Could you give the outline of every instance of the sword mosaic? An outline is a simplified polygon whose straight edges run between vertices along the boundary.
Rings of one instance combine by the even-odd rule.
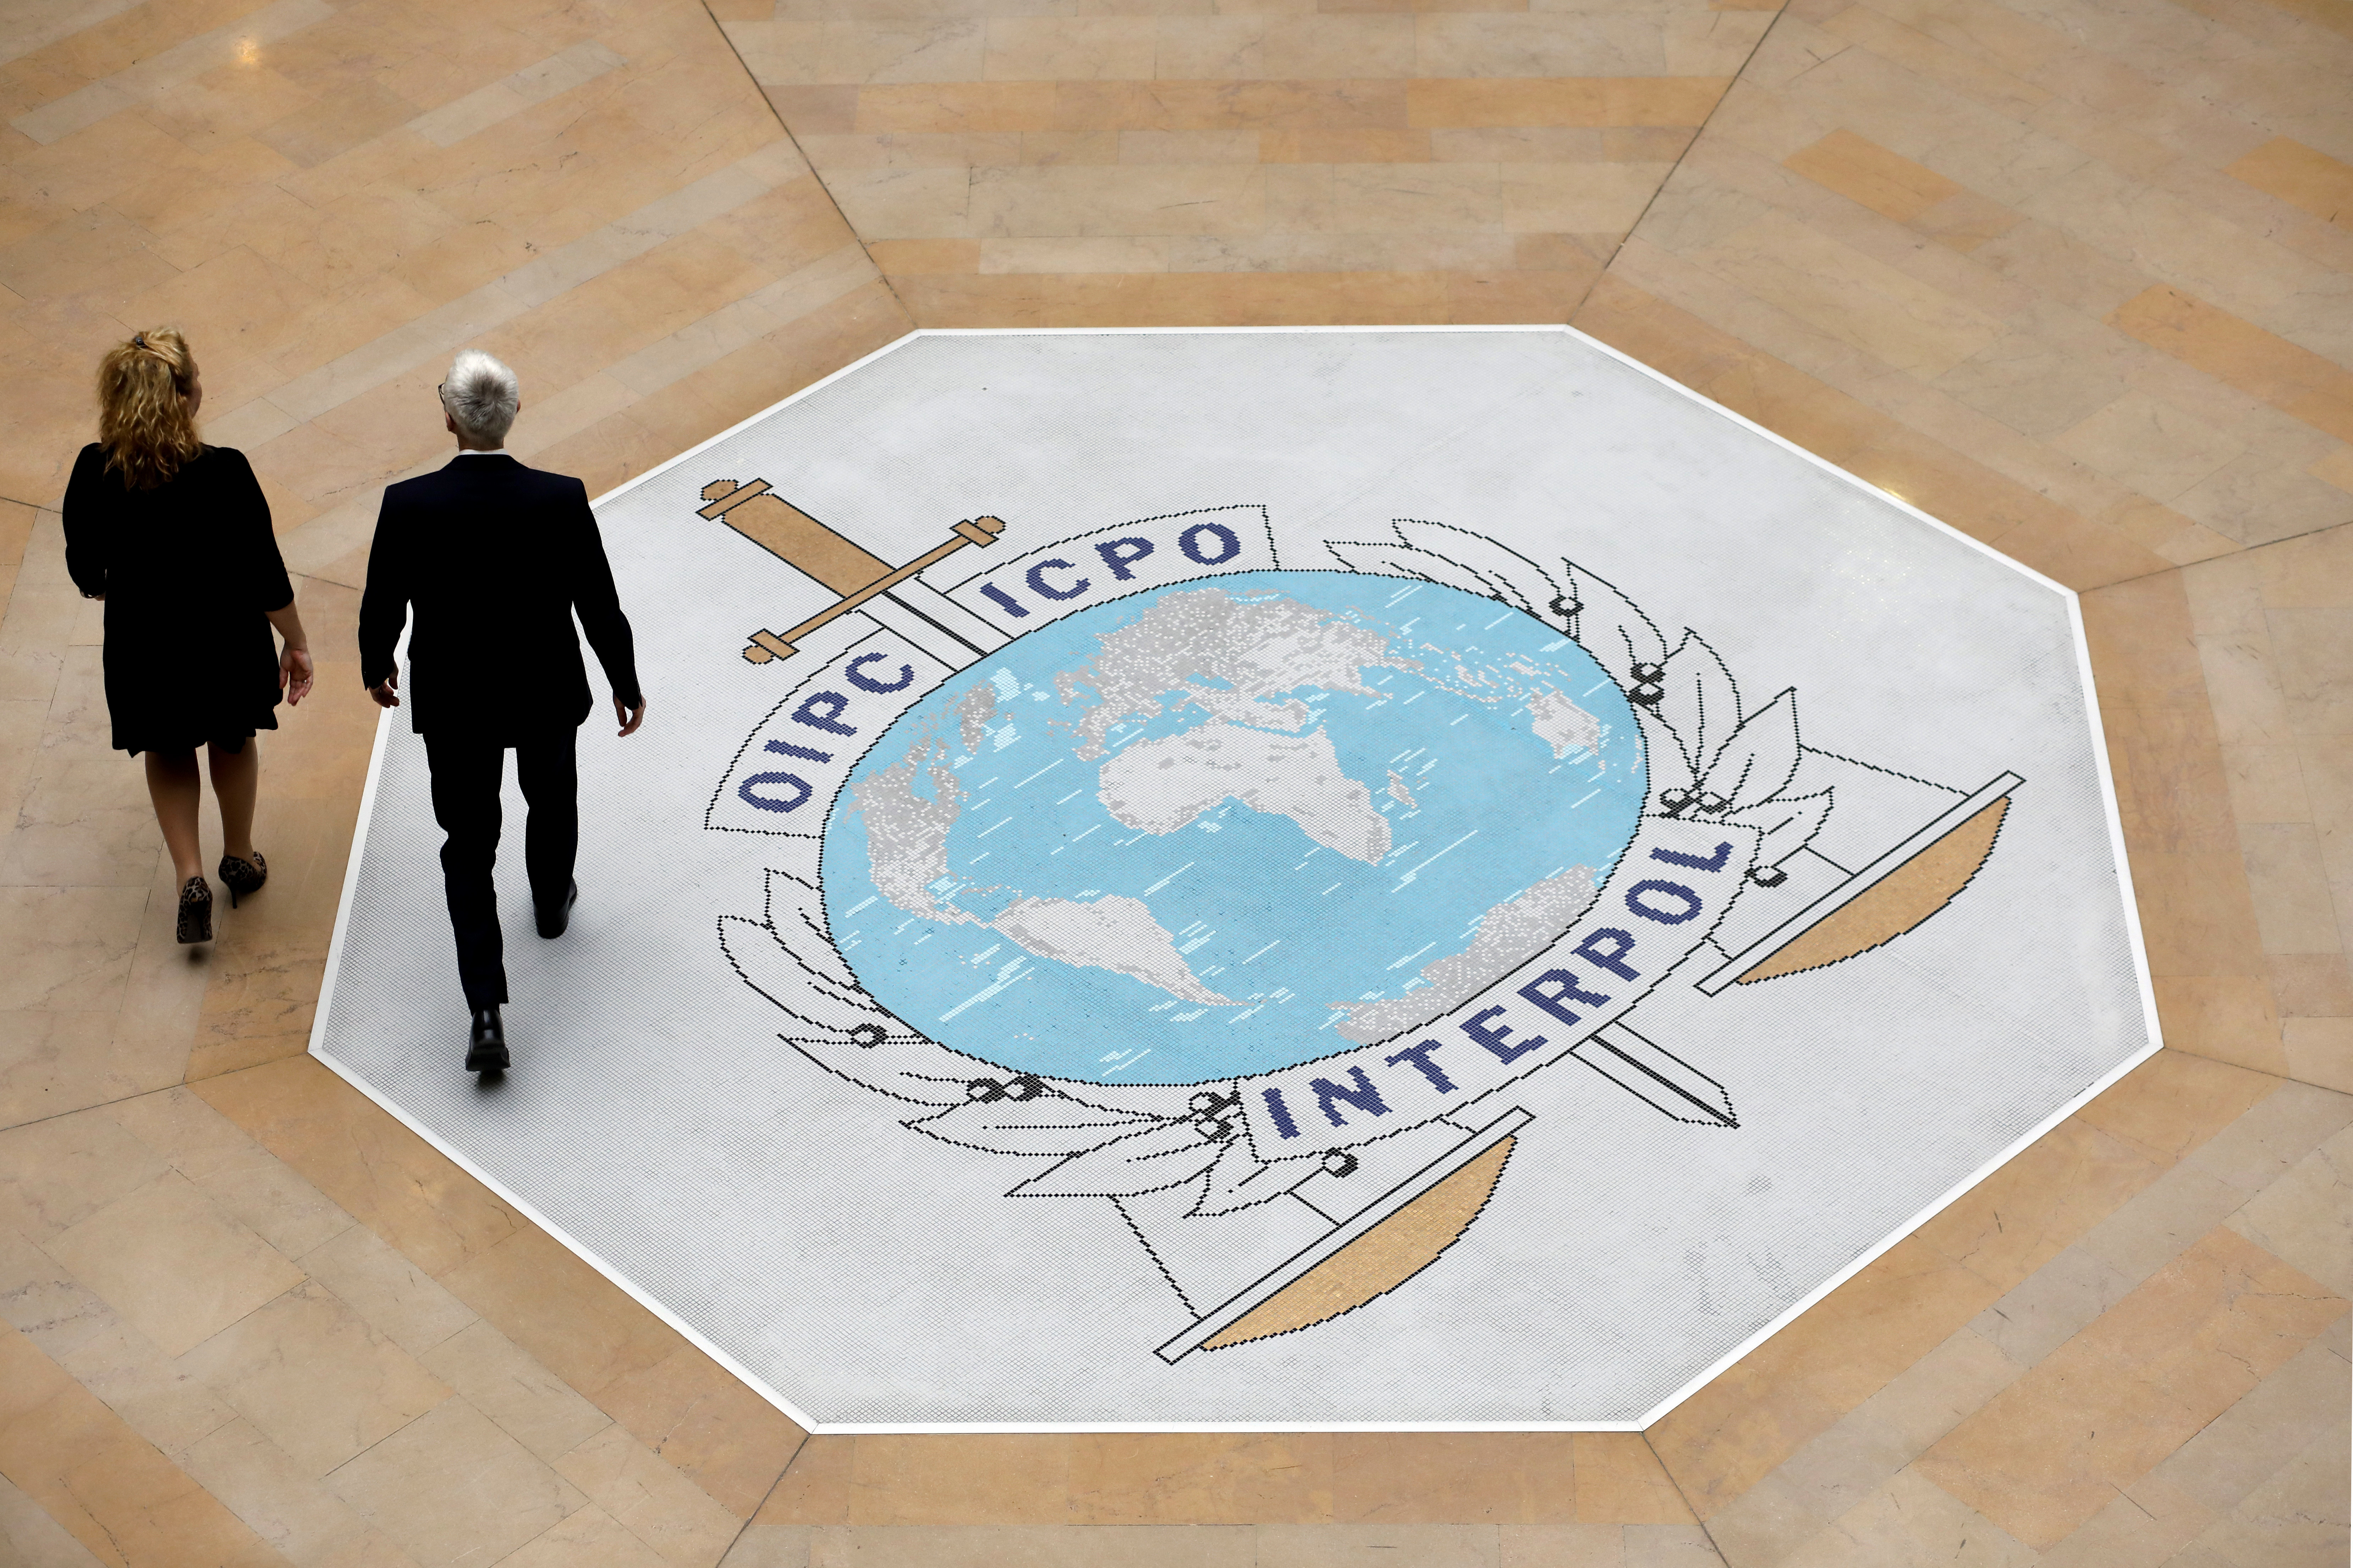
[[[1569,331],[917,334],[599,503],[656,702],[643,738],[584,747],[583,900],[572,936],[520,949],[509,1081],[463,1080],[418,742],[385,724],[314,1048],[807,1425],[831,1430],[1151,1426],[1640,1426],[2156,1047],[2073,595]]]

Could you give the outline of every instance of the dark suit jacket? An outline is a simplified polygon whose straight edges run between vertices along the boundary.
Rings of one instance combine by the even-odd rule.
[[[504,742],[583,723],[593,703],[572,617],[575,612],[617,699],[631,708],[641,700],[630,634],[583,484],[577,479],[531,469],[508,455],[459,456],[441,470],[387,487],[372,549],[359,624],[363,681],[373,688],[396,670],[395,647],[412,605],[416,616],[404,701],[417,733],[471,736]]]

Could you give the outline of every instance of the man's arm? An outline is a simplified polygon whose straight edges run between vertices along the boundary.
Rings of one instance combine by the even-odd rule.
[[[633,732],[641,721],[646,702],[637,676],[632,629],[618,603],[617,588],[592,510],[588,507],[584,486],[573,481],[577,489],[576,516],[578,541],[574,552],[573,603],[581,626],[604,670],[620,714],[623,735]]]
[[[398,706],[398,697],[391,695],[397,668],[395,650],[406,619],[409,594],[392,496],[386,490],[371,549],[358,627],[363,684],[376,693],[380,705]]]

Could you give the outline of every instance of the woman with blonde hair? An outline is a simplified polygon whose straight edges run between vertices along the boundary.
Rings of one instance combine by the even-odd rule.
[[[235,900],[265,882],[269,868],[250,841],[259,773],[255,733],[278,728],[274,710],[281,696],[297,704],[312,686],[312,661],[262,492],[243,454],[201,444],[195,420],[203,397],[198,368],[182,335],[168,328],[141,332],[106,353],[99,369],[100,438],[79,454],[63,503],[69,573],[86,597],[105,600],[104,680],[115,749],[144,755],[147,784],[180,890],[176,936],[184,943],[211,941],[212,891],[202,872],[197,836],[201,789],[195,751],[206,746],[225,845],[217,873]],[[271,626],[285,639],[282,652],[272,643]]]

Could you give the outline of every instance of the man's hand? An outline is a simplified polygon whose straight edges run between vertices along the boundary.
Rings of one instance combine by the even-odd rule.
[[[313,684],[313,663],[308,648],[289,644],[282,649],[280,674],[280,686],[287,695],[290,706],[297,706],[303,698],[309,695]]]
[[[647,700],[642,695],[635,708],[628,707],[617,698],[614,703],[617,717],[621,726],[617,732],[619,737],[626,738],[638,731],[643,721],[648,706]]]
[[[397,673],[387,676],[381,684],[369,688],[369,694],[380,707],[388,709],[400,707],[400,699],[397,693]]]

